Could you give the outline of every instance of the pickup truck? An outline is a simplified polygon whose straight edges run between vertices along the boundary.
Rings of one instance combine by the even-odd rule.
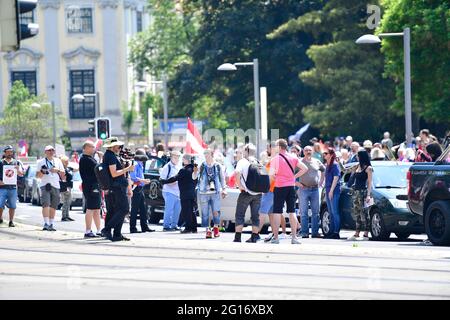
[[[442,246],[446,246],[450,245],[450,136],[447,136],[444,142],[444,150],[442,154],[435,162],[427,163],[416,163],[411,166],[407,174],[408,186],[408,206],[410,211],[415,214],[422,216],[426,232],[430,241],[435,245]]]

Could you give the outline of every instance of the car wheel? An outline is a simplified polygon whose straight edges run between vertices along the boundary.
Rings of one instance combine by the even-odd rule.
[[[331,215],[329,212],[327,207],[326,206],[322,209],[321,214],[321,221],[322,231],[324,236],[329,236],[331,233]]]
[[[160,213],[156,212],[154,208],[150,207],[149,210],[150,210],[150,214],[149,223],[152,224],[158,224],[162,217]]]
[[[225,225],[225,232],[227,232],[234,233],[235,231],[235,223],[230,221],[227,221]]]
[[[425,215],[425,229],[429,239],[432,243],[439,246],[443,246],[450,245],[450,203],[442,201],[434,201],[428,208]]]
[[[411,234],[406,232],[396,232],[395,234],[398,239],[401,240],[407,240]]]
[[[385,226],[383,218],[381,213],[378,209],[374,209],[371,213],[371,218],[370,229],[372,237],[373,240],[378,241],[382,241],[387,240],[390,236],[390,232],[388,232]]]

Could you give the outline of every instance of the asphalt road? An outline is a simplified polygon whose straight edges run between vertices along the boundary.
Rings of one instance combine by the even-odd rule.
[[[254,244],[232,242],[233,234],[224,233],[218,239],[204,239],[204,232],[192,235],[159,232],[130,235],[131,242],[112,243],[102,239],[86,240],[82,238],[84,226],[81,211],[71,213],[76,222],[56,223],[57,232],[41,232],[40,208],[20,204],[17,215],[18,227],[9,229],[5,223],[0,226],[0,299],[274,299],[450,299],[450,248],[423,245],[424,236],[412,236],[412,240],[376,242],[312,239],[302,239],[301,245],[291,245],[289,239],[285,239],[278,246],[261,242]],[[351,231],[342,231],[343,237],[351,235]],[[151,226],[160,231],[162,226]],[[123,229],[128,232],[128,224]],[[249,238],[247,233],[242,240]]]

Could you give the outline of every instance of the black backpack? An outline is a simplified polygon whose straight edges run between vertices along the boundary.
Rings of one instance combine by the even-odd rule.
[[[95,166],[94,171],[101,190],[107,190],[111,189],[112,185],[113,182],[112,177],[109,171],[108,165],[107,165],[103,163],[100,163]]]
[[[247,179],[244,179],[247,189],[253,192],[263,193],[267,193],[270,189],[270,178],[265,167],[258,162],[251,162],[248,171]]]

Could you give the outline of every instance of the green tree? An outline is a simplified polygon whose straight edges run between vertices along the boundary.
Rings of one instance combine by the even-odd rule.
[[[404,128],[397,124],[403,122],[390,111],[389,106],[393,99],[393,83],[382,78],[383,66],[383,57],[378,46],[361,46],[355,44],[355,40],[363,34],[368,33],[365,23],[368,16],[366,12],[368,1],[354,0],[328,0],[323,9],[307,13],[282,25],[269,35],[272,38],[294,36],[300,32],[305,32],[314,36],[315,42],[307,51],[307,55],[314,63],[314,67],[308,70],[300,72],[300,78],[310,89],[312,102],[302,110],[306,122],[311,122],[312,126],[318,128],[323,135],[330,138],[339,135],[350,134],[361,140],[367,138],[380,140],[383,130],[391,130],[399,139],[403,139]],[[378,1],[370,1],[372,5]]]
[[[148,110],[152,108],[154,117],[158,115],[162,115],[162,99],[160,95],[154,95],[150,93],[146,93],[143,98],[140,104],[140,111],[139,109],[140,116],[144,123],[141,129],[141,135],[148,135]],[[154,119],[153,124],[154,128],[157,123]]]
[[[0,121],[0,125],[4,130],[3,140],[12,142],[14,144],[23,138],[29,145],[30,154],[32,152],[32,148],[35,142],[47,142],[51,139],[52,125],[51,121],[52,117],[52,110],[50,105],[44,101],[47,99],[43,96],[38,96],[30,95],[28,90],[21,81],[15,81],[9,94],[6,106],[5,107],[3,117]],[[40,108],[33,107],[32,104],[40,104]],[[58,119],[59,125],[63,125],[61,119]]]
[[[152,14],[152,25],[146,30],[137,34],[135,38],[130,41],[130,62],[134,64],[137,70],[146,71],[157,77],[161,77],[164,72],[170,76],[180,64],[190,62],[190,57],[189,50],[191,41],[195,35],[198,28],[196,7],[194,3],[191,4],[180,1],[154,0],[148,0],[148,6]]]
[[[412,99],[413,113],[430,123],[437,123],[446,126],[450,125],[450,2],[446,0],[418,1],[409,0],[383,0],[383,4],[386,10],[383,16],[378,32],[401,32],[405,26],[411,28],[411,63]],[[397,85],[395,101],[392,105],[393,109],[402,114],[404,110],[404,92],[403,81],[404,77],[403,56],[403,40],[397,38],[383,38],[382,43],[382,49],[386,60],[385,74],[393,79]]]
[[[224,62],[250,61],[255,58],[259,58],[260,68],[260,85],[268,88],[268,119],[270,128],[279,128],[282,135],[293,134],[302,124],[301,106],[311,103],[309,91],[297,77],[298,72],[309,69],[312,65],[311,60],[306,55],[306,50],[312,42],[312,36],[302,32],[291,37],[270,39],[265,36],[278,26],[292,18],[321,7],[321,3],[303,0],[287,1],[230,1],[209,0],[199,1],[190,0],[183,2],[201,4],[200,28],[192,42],[191,53],[191,61],[180,66],[169,85],[171,90],[171,107],[178,116],[190,115],[200,120],[208,120],[208,127],[215,127],[220,129],[228,127],[239,127],[245,129],[254,128],[253,73],[251,67],[239,68],[239,72],[227,73],[217,71],[217,67]]]

